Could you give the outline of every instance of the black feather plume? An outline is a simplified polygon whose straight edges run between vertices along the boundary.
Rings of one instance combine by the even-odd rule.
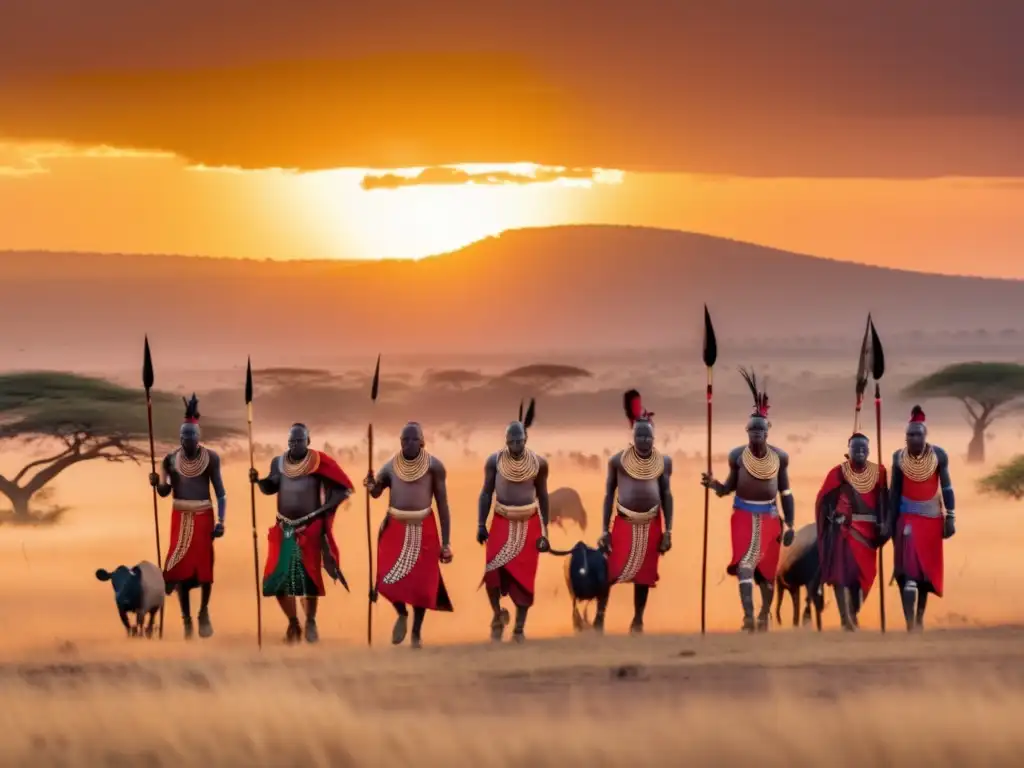
[[[517,421],[520,423],[523,423],[524,417],[524,402],[525,401],[521,400],[519,405]]]
[[[198,421],[200,417],[198,400],[196,394],[192,393],[191,399],[182,398],[185,405],[185,415],[184,417],[186,421]]]
[[[753,414],[766,419],[769,407],[768,396],[764,389],[764,385],[759,389],[756,375],[753,369],[750,370],[740,367],[739,370],[752,393],[753,399]]]
[[[534,421],[535,413],[535,400],[531,398],[524,417],[522,417],[522,422],[524,429],[524,431],[529,429]],[[522,414],[522,403],[519,410]]]

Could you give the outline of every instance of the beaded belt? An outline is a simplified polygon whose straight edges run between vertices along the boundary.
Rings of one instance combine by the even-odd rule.
[[[772,516],[778,516],[776,503],[774,500],[766,501],[753,501],[744,499],[736,495],[733,500],[733,508],[755,514],[762,514]]]
[[[853,514],[850,518],[852,522],[863,522],[877,524],[877,520],[874,515],[866,514]]]
[[[901,497],[899,510],[901,514],[905,514],[916,515],[929,518],[936,518],[941,517],[942,513],[940,503],[938,498],[934,498],[926,501],[917,501]]]
[[[527,505],[516,506],[504,505],[495,501],[494,508],[495,514],[499,515],[511,521],[521,521],[530,519],[538,510],[538,503],[535,501]]]
[[[411,523],[421,522],[432,513],[432,506],[422,510],[402,510],[389,506],[387,513],[392,518],[402,522]]]
[[[640,524],[647,523],[653,520],[657,517],[660,510],[660,505],[656,505],[649,510],[644,512],[639,512],[631,510],[625,507],[620,503],[616,501],[616,507],[619,514],[633,524]]]
[[[172,509],[179,512],[186,512],[198,514],[212,511],[213,508],[211,500],[198,500],[176,499],[173,502]]]

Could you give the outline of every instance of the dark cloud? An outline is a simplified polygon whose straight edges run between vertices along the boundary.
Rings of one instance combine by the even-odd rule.
[[[1024,57],[1020,52],[1024,5],[1020,0],[863,0],[857,3],[793,0],[754,4],[743,0],[592,0],[476,2],[394,0],[386,4],[267,0],[147,0],[38,0],[0,4],[0,135],[166,149],[206,164],[246,167],[392,167],[528,161],[553,166],[757,175],[863,176],[1024,175]]]
[[[368,174],[361,180],[361,186],[364,190],[383,189],[393,189],[416,186],[478,184],[489,185],[546,183],[563,179],[580,179],[591,180],[595,178],[597,172],[593,169],[569,168],[571,169],[541,168],[530,174],[516,173],[503,171],[471,172],[451,167],[439,166],[424,169],[414,176],[404,176],[396,174]]]

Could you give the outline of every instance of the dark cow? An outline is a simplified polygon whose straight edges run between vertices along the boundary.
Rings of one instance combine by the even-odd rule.
[[[820,563],[817,542],[817,533],[816,524],[812,523],[798,529],[790,546],[782,548],[776,578],[776,623],[781,625],[781,611],[784,593],[790,593],[793,604],[793,626],[808,625],[811,620],[812,605],[815,610],[816,630],[822,631],[822,613],[824,609],[824,599],[820,581]],[[800,606],[800,588],[808,589],[801,623]]]
[[[152,637],[156,613],[160,610],[164,603],[165,583],[162,570],[149,561],[143,561],[132,567],[120,565],[111,572],[100,568],[94,573],[99,581],[110,581],[114,590],[115,602],[120,619],[129,636],[139,636]],[[130,613],[136,616],[136,624],[132,625],[129,618]],[[148,616],[148,622],[143,627],[143,619]]]

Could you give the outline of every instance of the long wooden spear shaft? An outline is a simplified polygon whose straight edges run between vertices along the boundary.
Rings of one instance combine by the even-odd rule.
[[[373,605],[375,601],[375,583],[373,563],[373,549],[371,519],[371,495],[367,489],[366,496],[366,527],[368,558],[368,576],[369,592],[367,622],[367,645],[372,647],[372,633]],[[368,476],[373,477],[374,440],[372,414],[367,430],[368,446]],[[371,386],[371,405],[375,404],[378,396],[380,367],[380,355],[378,355]]]
[[[704,325],[703,358],[707,373],[707,472],[710,476],[712,470],[712,431],[713,367],[717,359],[717,343],[714,330],[708,309],[705,304],[704,311]],[[702,635],[706,633],[706,602],[708,541],[710,488],[706,487],[704,493],[704,515],[702,561],[701,602],[701,631]]]
[[[885,369],[884,352],[873,322],[869,320],[871,335],[872,357],[872,376],[875,380],[875,394],[876,434],[877,453],[879,467],[883,467],[882,436],[881,405],[882,405],[879,381],[884,374]],[[884,546],[878,546],[878,578],[880,603],[880,629],[883,635],[886,631],[885,593],[886,583],[884,576]],[[887,509],[887,505],[883,505],[881,509]],[[887,487],[882,491],[888,493]]]
[[[146,399],[150,456],[151,462],[151,473],[156,475],[155,446],[153,424],[151,391],[154,384],[154,373],[147,333],[144,343],[144,356],[142,376]],[[160,537],[157,490],[153,486],[152,493],[155,535],[157,555],[157,566],[162,569],[162,552]],[[164,621],[164,608],[161,604],[158,637],[162,640]]]
[[[253,541],[254,563],[254,572],[256,592],[257,618],[257,634],[258,648],[262,650],[262,604],[260,591],[258,539],[256,520],[255,484],[250,482],[251,510],[251,520]],[[254,470],[253,413],[252,403],[253,399],[253,387],[251,363],[251,357],[247,361],[245,389],[245,400],[247,413],[248,441],[250,464],[250,470]]]

